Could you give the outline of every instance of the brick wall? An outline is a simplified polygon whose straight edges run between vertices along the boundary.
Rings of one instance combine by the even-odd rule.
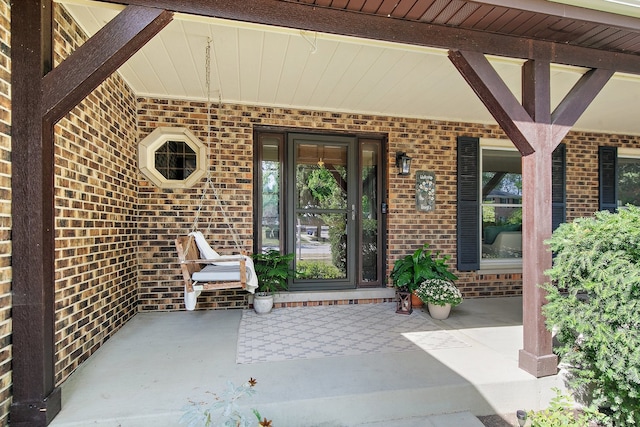
[[[252,134],[254,126],[277,126],[301,129],[320,129],[330,132],[372,132],[388,134],[388,262],[391,267],[394,261],[428,242],[432,248],[452,256],[451,265],[456,263],[456,137],[462,135],[483,138],[506,138],[498,126],[353,114],[346,114],[292,109],[227,104],[212,107],[210,160],[215,178],[221,186],[222,202],[231,219],[225,218],[209,199],[203,211],[206,218],[210,217],[215,229],[206,236],[217,245],[232,245],[233,239],[223,225],[230,222],[240,232],[242,249],[251,252],[252,226],[251,210],[252,190]],[[189,190],[161,190],[143,180],[141,184],[140,204],[141,210],[141,248],[141,286],[140,303],[142,309],[182,309],[182,292],[175,252],[171,242],[175,235],[187,232],[192,225],[202,185]],[[567,215],[569,220],[591,214],[598,207],[597,180],[597,145],[617,144],[640,147],[638,138],[574,132],[567,137]],[[139,98],[139,140],[159,126],[186,126],[206,143],[208,122],[206,104],[179,100]],[[489,274],[472,272],[459,274],[458,284],[467,297],[507,296],[521,294],[522,274]],[[437,205],[434,212],[415,212],[415,178],[397,176],[394,163],[396,151],[405,151],[412,159],[412,171],[423,170],[436,171]],[[245,305],[242,292],[207,293],[200,297],[198,308],[225,308]],[[207,220],[201,221],[200,228],[206,228]]]
[[[135,313],[137,301],[137,205],[136,122],[135,97],[120,77],[114,74],[55,126],[55,143],[56,273],[55,318],[56,383],[60,383]],[[61,7],[55,4],[54,52],[56,64],[87,38]]]
[[[10,11],[9,0],[0,0],[0,191],[2,195],[0,199],[0,425],[6,425],[8,421],[8,415],[11,402],[11,386],[12,382],[11,367],[12,352],[11,347],[11,333],[12,329],[11,316],[11,248],[10,238],[11,222],[11,168],[10,164],[11,148],[11,137],[10,64]]]

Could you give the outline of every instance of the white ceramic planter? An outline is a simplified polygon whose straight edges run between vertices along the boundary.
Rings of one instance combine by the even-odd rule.
[[[257,314],[264,314],[268,313],[272,310],[274,302],[273,295],[269,294],[263,295],[255,294],[253,300],[253,305],[254,309]]]
[[[442,320],[447,319],[450,313],[451,307],[450,303],[445,305],[446,306],[441,306],[429,303],[427,304],[430,316],[437,320]]]

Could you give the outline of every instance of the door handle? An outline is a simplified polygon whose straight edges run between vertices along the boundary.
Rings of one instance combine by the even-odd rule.
[[[356,219],[356,205],[354,204],[352,204],[352,220],[355,221]]]

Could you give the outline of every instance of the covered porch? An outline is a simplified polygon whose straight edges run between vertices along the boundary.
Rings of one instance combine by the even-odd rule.
[[[206,390],[218,392],[228,378],[238,383],[252,376],[266,386],[255,401],[268,417],[299,426],[298,414],[312,414],[319,422],[352,424],[407,419],[461,410],[477,415],[543,406],[557,378],[533,379],[556,374],[556,361],[540,310],[545,296],[537,287],[552,259],[543,244],[560,209],[560,221],[592,213],[600,201],[593,191],[585,204],[582,189],[593,189],[598,179],[593,173],[569,193],[570,202],[552,200],[552,152],[575,124],[584,134],[571,135],[575,170],[591,161],[589,174],[597,169],[595,145],[638,147],[636,121],[631,115],[640,71],[635,42],[638,31],[637,19],[532,1],[520,12],[495,2],[446,2],[468,14],[472,26],[459,28],[438,12],[413,14],[404,6],[385,12],[390,4],[427,9],[438,2],[386,2],[374,13],[367,7],[345,10],[325,2],[257,1],[245,2],[109,1],[125,6],[112,20],[98,19],[96,32],[68,43],[68,52],[52,52],[63,43],[52,39],[52,28],[67,19],[65,31],[81,33],[75,21],[50,0],[12,3],[12,134],[11,331],[12,425],[47,425],[62,410],[54,425],[86,425],[88,418],[75,419],[85,413],[109,419],[103,423],[128,425],[160,425],[159,417],[173,425],[187,399],[205,391],[202,383],[211,378]],[[464,217],[466,196],[479,197],[479,191],[462,192],[452,173],[474,163],[453,155],[458,136],[509,138],[523,159],[522,166],[528,189],[523,205],[523,265],[520,272],[500,272],[508,286],[518,285],[525,297],[509,299],[519,309],[517,319],[483,327],[483,320],[496,320],[483,309],[466,313],[471,307],[502,303],[503,299],[474,301],[459,308],[460,324],[442,323],[445,330],[469,345],[459,348],[274,362],[237,366],[233,358],[240,312],[162,313],[176,308],[182,290],[173,277],[176,258],[168,237],[185,231],[190,221],[180,201],[191,192],[164,192],[149,186],[138,173],[135,152],[140,130],[175,121],[178,115],[204,128],[218,128],[219,142],[226,145],[225,185],[234,190],[246,248],[253,240],[250,179],[254,160],[250,129],[256,127],[329,128],[330,132],[383,133],[388,140],[383,163],[390,180],[391,223],[385,267],[415,245],[406,235],[425,237],[425,230],[433,230],[442,248],[455,256],[471,292],[494,280],[497,272],[480,270],[478,250],[472,250],[473,260],[463,260],[464,248],[479,248],[479,222],[456,244],[456,219]],[[242,28],[254,24],[295,29],[296,37],[312,59],[320,57],[308,32],[355,39],[344,42],[358,49],[362,38],[373,46],[395,44],[401,52],[419,50],[419,57],[435,56],[443,75],[456,77],[457,83],[426,75],[419,66],[413,78],[445,89],[447,97],[409,85],[401,92],[436,101],[438,115],[421,104],[406,104],[411,112],[346,103],[236,98],[221,89],[211,97],[202,78],[197,84],[199,95],[168,90],[165,94],[130,84],[113,73],[174,19],[183,30],[196,28],[194,22],[213,17],[232,21]],[[394,180],[393,155],[413,149],[416,167],[443,167],[439,217],[415,219],[411,181]],[[489,9],[505,14],[499,20],[493,11],[486,16],[498,25],[514,13],[523,13],[525,23],[539,22],[524,33],[487,31],[476,17]],[[363,79],[360,70],[338,74],[332,85],[339,94],[342,86],[357,87],[343,76],[386,83],[378,74]],[[184,65],[180,57],[152,47],[161,59],[159,69],[185,70],[185,66],[166,67],[167,56]],[[259,43],[226,43],[254,60]],[[398,59],[398,73],[385,88],[407,81],[406,64]],[[559,95],[551,90],[558,74],[572,74]],[[96,206],[84,202],[86,195],[101,194],[105,181],[111,186]],[[346,419],[323,419],[356,407],[366,408]],[[356,99],[382,92],[369,86],[352,92]],[[95,224],[92,216],[106,205],[113,214]],[[483,116],[460,114],[461,104],[469,104]],[[177,202],[169,213],[164,197],[175,193]],[[584,34],[566,30],[588,24],[595,26]],[[483,377],[495,372],[518,380],[509,381]],[[266,68],[239,61],[262,77]],[[420,225],[406,234],[397,232],[414,221]],[[83,210],[63,209],[64,203],[75,201]],[[406,376],[413,365],[422,373],[415,379]],[[516,401],[516,389],[534,400]],[[310,73],[296,62],[286,69]],[[447,98],[454,116],[441,108]],[[368,414],[377,407],[387,419]],[[106,157],[110,161],[105,173],[99,165]],[[197,80],[179,76],[179,85]],[[605,33],[602,40],[590,40],[594,33]],[[245,295],[230,301],[244,305]],[[452,87],[463,93],[454,101]],[[112,124],[112,110],[122,113]],[[94,4],[82,0],[61,3]],[[494,328],[502,333],[492,341]],[[69,146],[62,156],[55,150]],[[548,28],[554,35],[539,36]],[[180,39],[168,31],[168,40]],[[439,150],[444,161],[432,155]]]
[[[453,310],[451,318],[443,321],[431,321],[426,311],[417,310],[409,317],[395,313],[393,303],[382,304],[391,312],[386,319],[407,324],[407,332],[411,331],[410,320],[432,322],[438,327],[427,333],[445,333],[455,344],[423,349],[419,344],[405,351],[388,351],[373,348],[368,354],[313,357],[254,363],[237,363],[237,346],[243,310],[139,313],[77,370],[62,386],[63,408],[50,425],[58,427],[85,426],[175,426],[190,401],[214,401],[213,393],[220,395],[231,380],[236,386],[252,378],[257,380],[255,396],[240,398],[241,407],[256,409],[277,426],[343,426],[366,425],[404,426],[483,426],[477,415],[510,414],[505,422],[515,423],[515,410],[544,408],[554,395],[553,387],[563,388],[561,375],[538,379],[518,368],[518,350],[522,345],[522,297],[467,300]],[[373,316],[379,316],[379,303],[358,307]],[[321,324],[310,325],[309,334],[330,337],[331,333],[322,332]],[[280,308],[268,316],[276,315],[292,308]],[[327,312],[339,306],[324,306]]]

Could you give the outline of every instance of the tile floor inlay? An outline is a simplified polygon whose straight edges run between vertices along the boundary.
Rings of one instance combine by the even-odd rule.
[[[417,311],[408,316],[395,313],[396,303],[340,305],[286,308],[274,309],[270,314],[258,315],[252,310],[243,310],[238,337],[236,363],[243,364],[298,359],[308,359],[325,357],[357,355],[372,353],[388,353],[418,350],[433,350],[446,348],[465,347],[469,345],[440,328],[425,315]]]

